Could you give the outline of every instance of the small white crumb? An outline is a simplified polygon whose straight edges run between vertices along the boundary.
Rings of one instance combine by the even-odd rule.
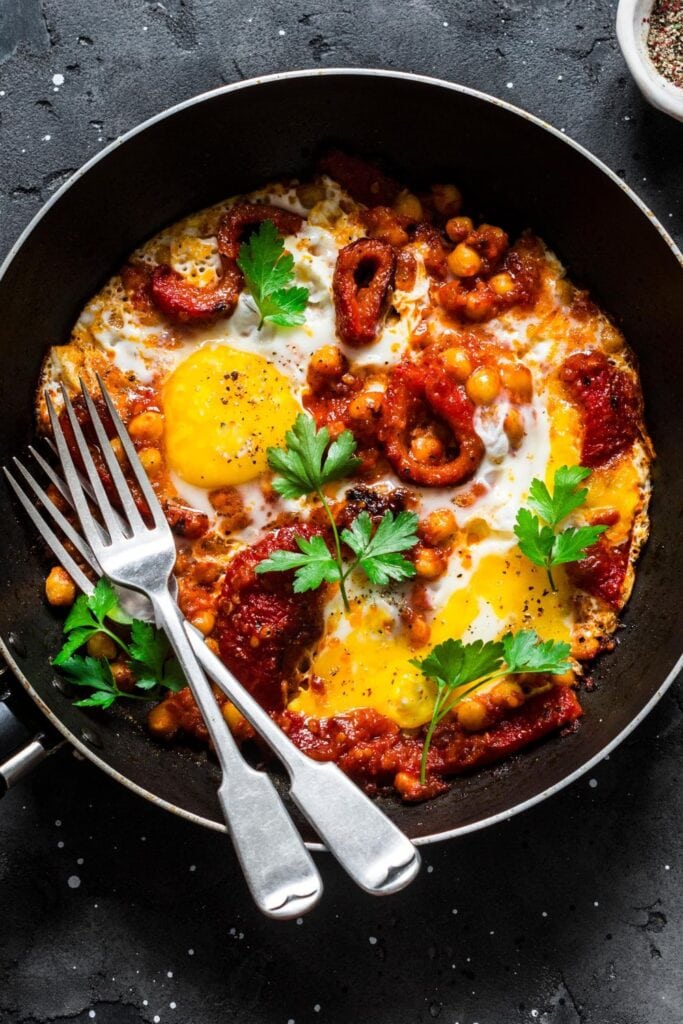
[[[195,872],[196,870],[196,865],[192,864],[191,866],[190,864],[189,871],[191,872]]]
[[[506,87],[509,89],[513,89],[514,85],[512,81],[506,83]]]
[[[57,827],[61,827],[62,823],[63,822],[59,819],[55,820],[55,826]]]
[[[597,788],[598,784],[598,780],[594,778],[591,778],[588,784],[590,788]]]
[[[545,911],[543,911],[541,915],[542,917],[546,918],[548,917],[548,913]]]
[[[443,27],[447,28],[449,25],[450,24],[446,21],[443,22]]]
[[[171,1001],[169,1004],[169,1008],[174,1009],[176,1009],[177,1005],[175,1001]]]
[[[77,889],[81,884],[81,880],[77,875],[73,875],[68,878],[67,883],[69,887],[73,889]]]
[[[593,906],[597,908],[599,906],[599,902],[598,901],[594,901],[593,904]]]
[[[195,952],[194,949],[190,948],[189,950],[188,948],[188,954],[189,956],[193,956]]]
[[[561,74],[557,76],[557,80],[560,81],[564,80],[563,79],[563,77]]]
[[[51,139],[51,134],[47,134],[42,137],[42,141],[50,141]],[[62,822],[55,823],[59,826]]]
[[[371,945],[376,945],[378,940],[375,936],[369,936],[369,940],[368,940]]]
[[[456,915],[458,912],[459,911],[455,908],[453,908],[451,912],[452,912],[453,915]]]
[[[65,845],[63,841],[59,841],[56,846],[60,849],[64,848],[64,844]]]
[[[303,923],[303,919],[304,918],[300,917],[296,919],[296,924],[298,925],[302,925]]]
[[[143,1006],[147,1006],[148,1004],[148,1000],[144,999],[146,1000],[143,1000]]]
[[[313,1008],[314,1010],[314,1012],[319,1013],[321,1009],[321,1008],[320,1004],[315,1004]]]
[[[286,31],[284,29],[280,29],[277,34],[281,37],[285,36],[286,35]]]
[[[54,86],[58,87],[64,84],[65,79],[63,74],[57,73],[52,76],[52,82]]]
[[[670,865],[666,864],[665,866],[664,864],[664,870],[669,871],[670,869]]]
[[[94,1019],[96,1016],[96,1011],[91,1009],[89,1012],[89,1018]]]
[[[173,973],[172,971],[168,971],[167,973],[167,977],[169,978],[173,978]]]
[[[142,25],[142,31],[144,32],[148,31],[148,26],[144,25],[143,27]]]
[[[77,859],[77,865],[82,866],[84,863],[84,858],[81,857]]]
[[[6,91],[4,90],[0,90],[0,97],[4,97],[6,95]],[[25,809],[25,808],[26,807],[22,808]]]
[[[160,1020],[160,1016],[158,1014],[153,1017],[153,1024],[159,1024]]]
[[[433,873],[434,869],[433,865],[428,865],[426,871],[427,869],[427,873]]]

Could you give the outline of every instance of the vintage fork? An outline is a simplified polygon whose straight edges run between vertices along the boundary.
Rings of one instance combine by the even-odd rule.
[[[66,391],[62,389],[65,408],[90,484],[89,489],[101,515],[104,530],[95,519],[50,397],[46,397],[48,410],[67,485],[89,547],[101,569],[114,583],[142,592],[151,603],[157,625],[164,627],[206,725],[223,773],[218,795],[226,824],[252,896],[263,913],[274,918],[290,918],[306,912],[321,898],[323,881],[271,781],[265,774],[252,769],[243,759],[214,698],[211,687],[198,662],[184,628],[182,615],[169,591],[169,581],[176,555],[172,533],[129,439],[104,388],[101,393],[116,423],[122,444],[153,521],[151,528],[146,525],[110,446],[98,412],[85,387],[82,395],[125,516],[125,521],[117,514],[108,498]],[[76,533],[63,518],[57,523],[78,549]]]
[[[335,764],[312,761],[297,748],[206,645],[198,632],[185,621],[184,626],[195,654],[211,677],[272,749],[286,768],[291,780],[291,798],[320,835],[329,850],[361,888],[372,894],[383,895],[399,891],[412,881],[419,869],[420,859],[417,850],[396,826],[348,778]],[[5,469],[16,492],[37,528],[62,564],[82,589],[92,586],[48,525]],[[16,464],[45,509],[60,528],[59,511],[16,458]],[[73,504],[68,488],[44,459],[31,448],[31,453],[63,496]],[[135,451],[110,399],[101,389],[125,450],[136,458]],[[98,575],[103,572],[88,545],[77,549]],[[134,613],[139,618],[149,617],[145,599],[139,596]],[[122,596],[125,605],[134,594],[124,588]],[[139,471],[156,501],[143,470],[139,466]],[[85,482],[76,474],[86,491],[94,494]],[[77,535],[82,546],[85,542]]]

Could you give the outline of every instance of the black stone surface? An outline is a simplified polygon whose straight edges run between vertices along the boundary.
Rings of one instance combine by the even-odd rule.
[[[545,804],[495,829],[424,850],[425,870],[410,891],[381,903],[362,896],[325,856],[319,858],[327,888],[325,903],[301,923],[273,924],[252,911],[226,839],[200,830],[147,805],[71,755],[58,755],[0,805],[0,1023],[9,1024],[70,1020],[83,1024],[132,1024],[137,1021],[185,1024],[414,1024],[436,1020],[453,1024],[678,1024],[683,1020],[683,949],[681,745],[683,734],[683,691],[672,688],[643,726],[593,774]],[[172,103],[235,79],[304,66],[386,66],[449,78],[508,99],[564,129],[611,165],[640,193],[680,243],[683,239],[683,127],[645,106],[628,74],[613,33],[617,5],[599,0],[470,0],[392,0],[236,3],[231,0],[77,0],[1,0],[0,7],[0,248],[5,252],[24,225],[71,172],[118,134]]]

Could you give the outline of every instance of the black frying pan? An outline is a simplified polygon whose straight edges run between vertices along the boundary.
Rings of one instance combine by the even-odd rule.
[[[618,178],[586,152],[538,120],[480,93],[416,76],[382,71],[304,71],[237,84],[199,97],[158,116],[111,145],[73,177],[48,203],[10,253],[0,280],[1,409],[0,464],[22,451],[33,435],[33,392],[46,346],[64,342],[82,306],[141,241],[190,212],[283,175],[304,174],[322,143],[333,141],[350,150],[382,158],[400,179],[416,184],[452,179],[463,188],[469,208],[513,232],[529,226],[537,231],[566,263],[573,281],[585,285],[619,323],[640,360],[649,425],[658,454],[652,510],[652,536],[642,558],[616,651],[595,665],[596,689],[582,698],[586,714],[576,735],[552,738],[498,766],[456,780],[448,795],[415,807],[387,798],[382,805],[411,838],[424,842],[482,827],[531,805],[577,777],[625,737],[652,707],[674,677],[681,649],[683,609],[683,550],[679,541],[683,486],[679,457],[683,447],[683,274],[680,254],[647,209]],[[33,534],[4,487],[0,489],[3,541],[0,556],[0,632],[3,654],[23,686],[70,743],[136,792],[202,825],[222,829],[215,794],[216,773],[209,756],[181,746],[163,750],[148,739],[142,725],[117,711],[94,716],[75,708],[56,685],[47,659],[59,648],[61,624],[41,599],[45,565]],[[308,826],[301,824],[308,841],[316,839]]]

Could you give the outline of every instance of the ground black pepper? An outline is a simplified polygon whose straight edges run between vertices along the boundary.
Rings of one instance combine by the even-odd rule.
[[[649,55],[657,70],[674,85],[683,88],[683,0],[656,0],[649,18],[649,29],[647,39],[647,44]]]

